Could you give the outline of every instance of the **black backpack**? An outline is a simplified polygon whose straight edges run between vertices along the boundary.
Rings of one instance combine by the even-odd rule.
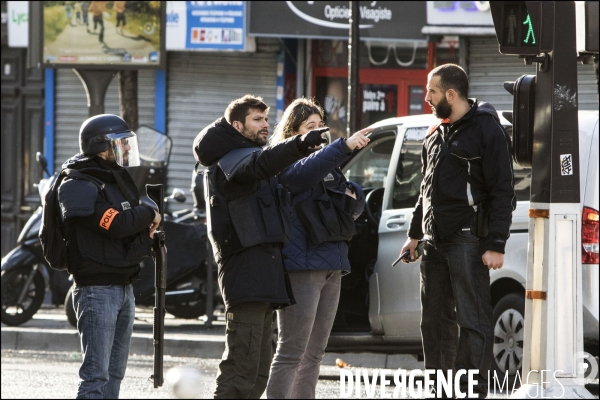
[[[58,189],[64,178],[68,177],[90,181],[96,185],[101,191],[104,186],[102,182],[97,179],[72,169],[63,169],[44,197],[43,208],[42,221],[39,234],[44,256],[51,268],[58,270],[67,270],[67,245],[63,229],[63,223],[59,209],[57,195]]]

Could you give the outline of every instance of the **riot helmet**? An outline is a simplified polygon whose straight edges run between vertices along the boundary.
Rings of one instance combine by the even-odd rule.
[[[140,165],[139,151],[137,141],[137,137],[124,120],[117,115],[109,114],[101,114],[90,118],[83,122],[79,133],[80,145],[80,152],[86,155],[96,155],[109,149],[109,160],[114,162],[123,167],[131,167]]]

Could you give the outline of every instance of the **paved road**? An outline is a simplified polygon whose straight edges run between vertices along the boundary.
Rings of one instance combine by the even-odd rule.
[[[60,352],[18,351],[2,350],[1,357],[2,366],[1,371],[1,398],[7,399],[75,398],[76,392],[78,366],[81,361],[79,353]],[[166,385],[160,388],[154,389],[152,383],[147,380],[152,372],[152,356],[131,355],[129,359],[126,375],[121,387],[120,398],[144,399],[157,398],[174,398],[173,391]],[[167,372],[171,367],[185,365],[192,366],[201,371],[202,375],[197,398],[212,398],[217,367],[220,360],[199,358],[165,356],[164,365]],[[320,380],[317,389],[317,398],[339,398],[340,385],[338,381],[332,380]]]
[[[10,399],[75,398],[78,368],[82,358],[78,352],[61,352],[18,350],[1,350],[1,399]],[[132,354],[129,359],[126,375],[121,387],[121,398],[146,399],[175,398],[174,394],[168,385],[155,389],[148,379],[152,372],[152,357]],[[192,366],[200,371],[197,398],[212,398],[216,373],[219,359],[165,356],[164,362],[165,372],[176,366]],[[334,367],[323,366],[315,397],[323,399],[340,398],[340,380],[333,378],[340,372]],[[381,398],[381,388],[378,384],[368,398]],[[393,398],[394,386],[387,387],[384,398]],[[598,398],[598,383],[587,388]],[[487,398],[507,398],[506,393],[498,393]],[[367,398],[363,383],[360,397]],[[404,397],[400,392],[399,398],[412,398],[409,391]]]
[[[81,360],[77,331],[67,323],[63,309],[44,306],[33,319],[19,327],[8,327],[2,324],[1,385],[1,398],[74,398],[76,389],[78,368]],[[166,317],[165,354],[165,373],[172,367],[190,365],[201,371],[198,398],[211,398],[214,390],[214,380],[224,345],[224,320],[218,312],[213,327],[206,327],[203,320],[184,320]],[[147,378],[152,374],[152,314],[143,308],[136,311],[137,315],[126,377],[122,386],[121,398],[172,398],[173,394],[167,386],[155,390]],[[340,369],[334,365],[338,357],[349,363],[348,370],[355,376],[358,368],[367,368],[368,376],[373,377],[373,368],[406,369],[408,373],[415,371],[421,377],[423,364],[410,355],[365,353],[347,354],[325,353],[317,390],[317,398],[340,398]],[[598,380],[588,388],[598,399]],[[369,397],[380,398],[381,388],[378,384]],[[391,398],[395,387],[389,386],[384,397]],[[367,398],[365,384],[361,383],[361,398]],[[499,393],[488,398],[506,398],[506,394]],[[401,397],[410,398],[409,392]]]

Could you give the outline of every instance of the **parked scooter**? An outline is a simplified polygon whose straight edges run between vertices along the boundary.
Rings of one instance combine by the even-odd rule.
[[[195,201],[195,208],[171,213],[165,213],[165,227],[168,263],[167,274],[166,311],[178,318],[195,319],[206,313],[207,287],[206,281],[207,269],[207,232],[203,202]],[[142,203],[148,201],[145,191],[145,183],[164,183],[171,144],[170,138],[148,127],[140,127],[137,131],[141,165],[129,171],[136,183]],[[153,259],[149,256],[141,265],[140,279],[133,283],[136,306],[154,306],[154,292],[155,268]],[[73,288],[68,292],[65,309],[69,322],[75,327],[77,322],[71,295]],[[173,194],[165,199],[167,205],[173,201],[184,202],[186,198],[182,190],[174,189]],[[212,287],[213,304],[222,303],[218,285],[214,280]]]
[[[47,287],[52,292],[52,303],[56,305],[62,305],[71,284],[68,279],[69,275],[66,271],[57,271],[50,268],[43,256],[41,245],[38,234],[42,218],[42,207],[40,206],[32,215],[23,228],[17,240],[17,246],[1,260],[1,322],[11,326],[20,325],[32,318],[42,305]],[[48,178],[44,178],[36,185],[42,202],[47,191],[58,176],[58,172]],[[36,155],[36,160],[48,175],[47,160],[39,151]]]

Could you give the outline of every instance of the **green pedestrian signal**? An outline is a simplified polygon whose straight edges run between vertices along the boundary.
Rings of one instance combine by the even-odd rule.
[[[524,43],[529,44],[535,45],[536,43],[534,31],[530,16],[531,15],[527,14],[527,18],[522,24],[527,26],[527,32],[526,37],[523,41]],[[531,43],[529,43],[530,37],[531,39]]]
[[[537,55],[542,52],[540,49],[540,20],[539,11],[540,7],[539,2],[511,1],[492,1],[490,5],[495,28],[501,54],[530,55]]]

